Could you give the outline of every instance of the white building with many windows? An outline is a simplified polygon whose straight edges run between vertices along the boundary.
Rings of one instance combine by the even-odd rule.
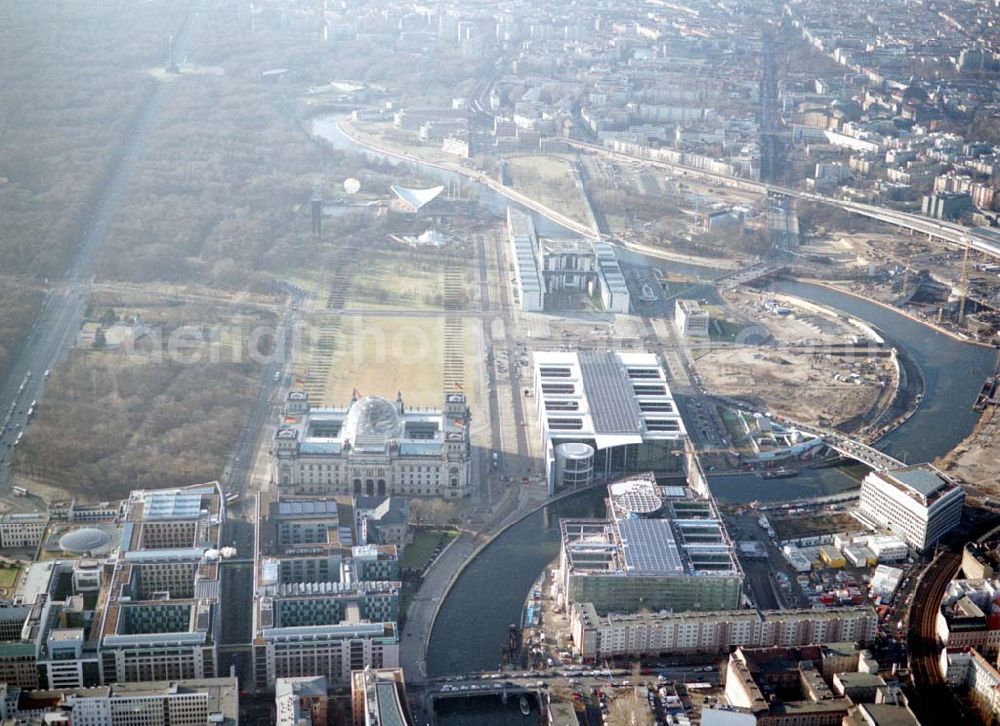
[[[346,408],[311,408],[307,392],[294,391],[288,394],[285,407],[285,422],[274,435],[273,478],[282,493],[301,495],[346,495],[383,496],[387,495],[460,497],[468,494],[471,476],[471,456],[469,426],[470,413],[464,393],[447,393],[441,409],[407,408],[399,394],[394,402],[377,396],[355,397]]]
[[[871,522],[892,532],[916,550],[925,551],[958,525],[961,519],[965,495],[960,486],[947,478],[938,470],[928,463],[882,472],[874,471],[868,474],[862,482],[859,513]]]
[[[9,513],[0,516],[0,547],[7,548],[37,548],[49,523],[49,515],[45,513]]]
[[[698,612],[653,612],[599,615],[592,603],[577,603],[570,608],[570,626],[575,649],[584,659],[598,661],[612,657],[654,655],[662,653],[691,652],[718,653],[737,646],[754,647],[782,646],[787,647],[845,641],[872,641],[877,633],[878,615],[871,606],[841,608],[762,611],[752,609]]]
[[[652,471],[658,474],[683,475],[683,451],[687,433],[668,385],[665,372],[655,354],[605,351],[559,352],[534,352],[534,388],[550,492],[637,472]]]
[[[14,686],[0,684],[0,718],[18,723],[72,724],[76,726],[189,726],[205,726],[212,723],[221,726],[235,726],[239,719],[238,706],[239,686],[235,677],[161,682],[147,682],[65,690],[40,690],[25,692]]]
[[[675,325],[679,333],[686,337],[709,337],[710,314],[696,300],[678,299],[675,303]]]

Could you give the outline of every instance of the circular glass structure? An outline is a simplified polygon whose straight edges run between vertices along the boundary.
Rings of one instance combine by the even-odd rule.
[[[383,398],[375,396],[367,396],[354,402],[349,411],[345,423],[345,434],[352,442],[359,436],[365,438],[371,437],[396,438],[401,434],[402,422],[399,414],[396,405]]]
[[[109,532],[96,528],[82,528],[70,531],[60,537],[59,546],[64,552],[76,554],[88,554],[106,547],[111,544],[113,537]]]

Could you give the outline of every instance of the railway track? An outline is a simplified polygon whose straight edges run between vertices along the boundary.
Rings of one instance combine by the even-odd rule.
[[[960,710],[945,682],[939,667],[940,648],[936,633],[936,620],[945,591],[960,567],[961,554],[951,551],[946,551],[937,557],[922,575],[914,591],[912,605],[909,611],[908,639],[910,652],[910,666],[913,682],[913,691],[911,704],[921,723],[934,724],[943,724],[960,718]]]

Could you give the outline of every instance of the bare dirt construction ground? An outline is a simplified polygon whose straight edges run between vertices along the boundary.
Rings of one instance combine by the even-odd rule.
[[[937,463],[945,471],[966,481],[981,490],[987,498],[1000,498],[1000,472],[997,467],[997,462],[1000,457],[1000,412],[996,407],[989,407],[984,413],[973,434]]]
[[[810,516],[779,517],[773,514],[768,517],[776,533],[779,540],[791,539],[801,537],[846,532],[859,531],[863,529],[859,522],[850,515],[842,512],[831,512],[820,515]]]
[[[878,395],[880,387],[872,382],[853,383],[832,379],[837,369],[835,361],[819,358],[811,353],[799,354],[786,350],[770,351],[751,347],[719,350],[706,353],[697,359],[698,369],[708,389],[726,396],[758,398],[767,408],[804,422],[831,421],[835,424],[866,411]]]
[[[767,408],[804,422],[831,424],[835,425],[865,412],[875,403],[884,386],[893,384],[893,372],[888,359],[848,358],[830,354],[824,346],[845,344],[859,332],[831,315],[827,316],[815,310],[793,307],[793,300],[772,295],[733,291],[726,293],[730,304],[727,317],[751,322],[770,333],[772,339],[765,344],[735,346],[709,345],[693,351],[699,372],[709,390],[732,397],[755,399]]]

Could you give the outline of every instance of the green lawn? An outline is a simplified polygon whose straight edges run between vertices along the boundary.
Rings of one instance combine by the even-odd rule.
[[[458,535],[456,530],[439,530],[417,529],[414,534],[413,541],[405,547],[403,557],[400,563],[401,567],[422,570],[428,563],[435,549],[439,543],[444,546]]]
[[[0,588],[5,589],[9,589],[13,587],[16,581],[20,568],[18,567],[9,567],[5,566],[0,568]]]
[[[726,428],[734,445],[739,446],[747,441],[747,436],[737,415],[732,409],[720,407],[721,417]]]
[[[726,320],[713,318],[710,322],[710,339],[731,342],[735,340],[739,332],[743,329],[743,325]]]

